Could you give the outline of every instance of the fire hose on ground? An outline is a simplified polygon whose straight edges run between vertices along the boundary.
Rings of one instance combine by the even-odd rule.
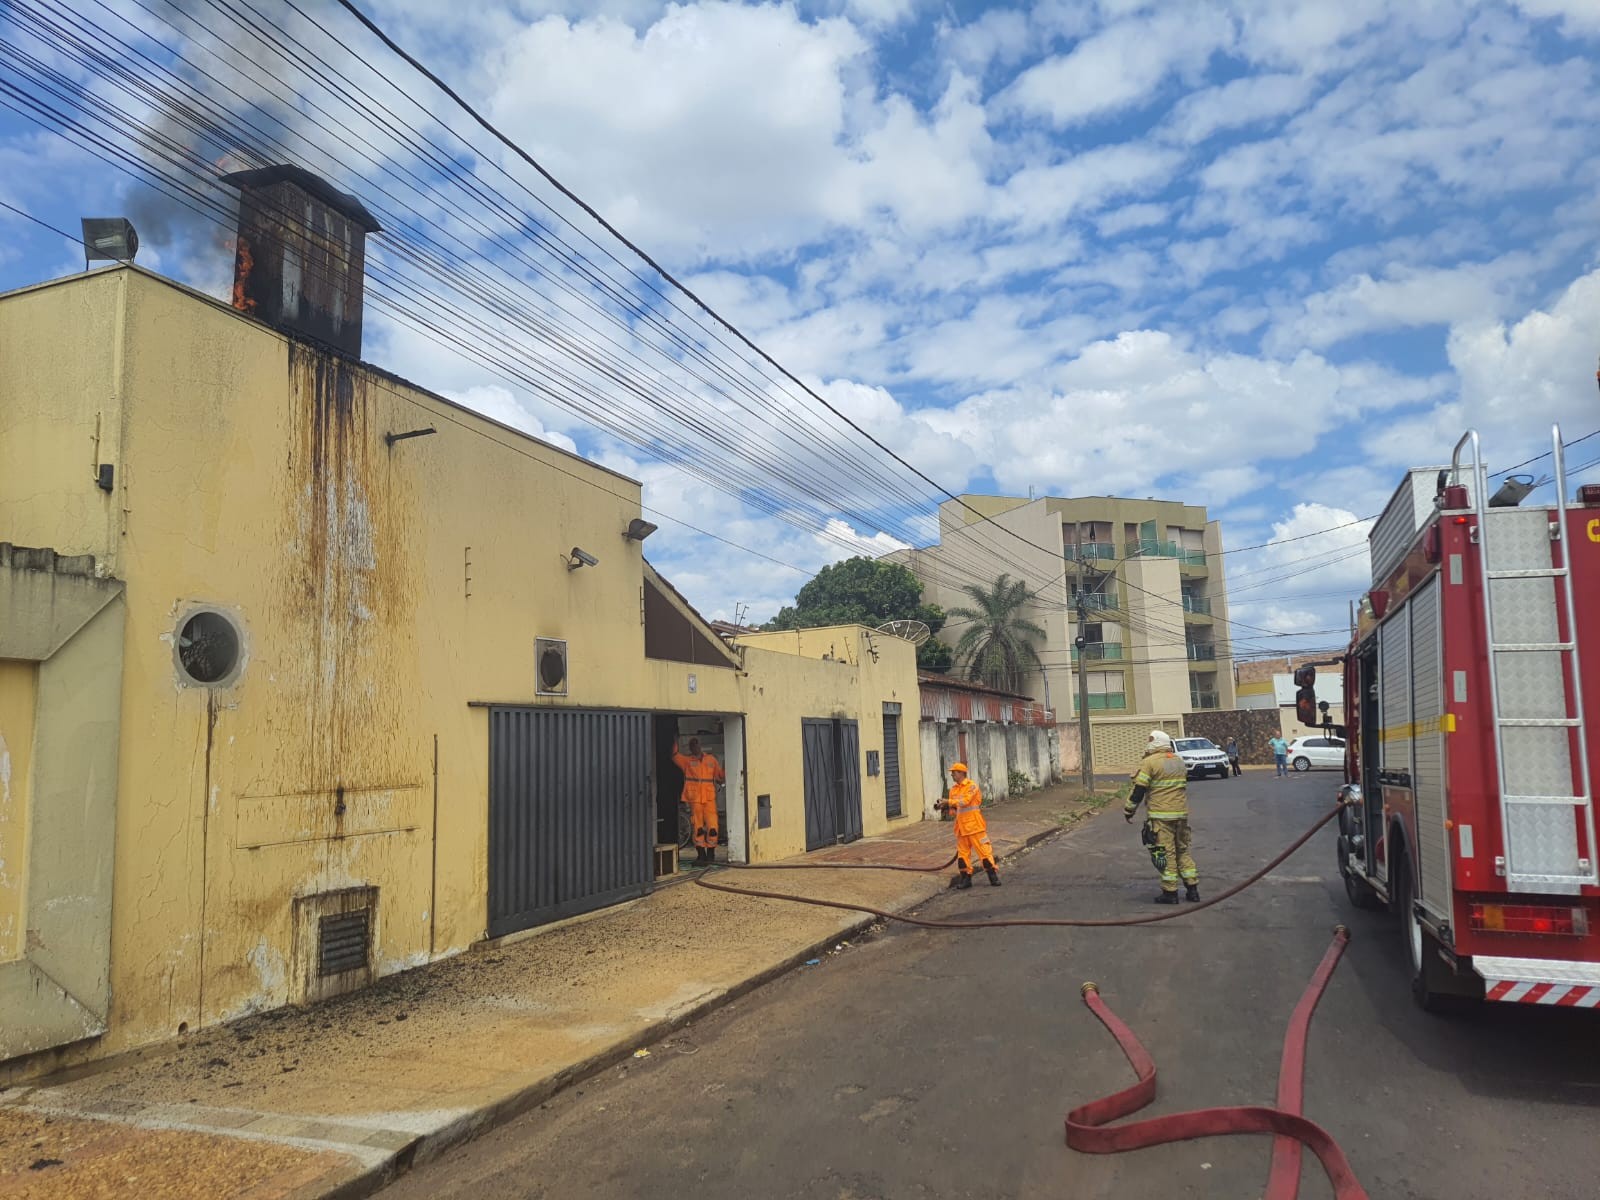
[[[1303,1145],[1317,1157],[1334,1188],[1336,1200],[1367,1200],[1368,1194],[1360,1185],[1342,1151],[1327,1132],[1301,1114],[1306,1046],[1311,1017],[1350,938],[1341,924],[1294,1011],[1284,1039],[1276,1106],[1227,1106],[1166,1115],[1122,1125],[1108,1124],[1149,1105],[1156,1097],[1156,1064],[1129,1027],[1108,1009],[1095,982],[1082,985],[1083,1001],[1119,1043],[1138,1079],[1131,1087],[1072,1109],[1066,1119],[1067,1146],[1085,1153],[1108,1154],[1197,1138],[1243,1133],[1275,1135],[1265,1200],[1293,1200],[1298,1194]],[[861,913],[921,928],[948,930],[1032,927],[1116,927],[1151,924],[1181,918],[1226,900],[1265,878],[1340,813],[1337,805],[1252,875],[1207,900],[1160,914],[1123,918],[1002,918],[972,921],[946,921],[894,913],[867,905],[780,892],[741,889],[698,876],[696,885],[728,894],[785,901]],[[840,863],[774,864],[725,864],[736,870],[859,869],[940,872],[955,862],[953,857],[936,866]]]

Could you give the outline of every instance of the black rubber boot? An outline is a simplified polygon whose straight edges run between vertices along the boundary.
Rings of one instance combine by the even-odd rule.
[[[995,865],[991,863],[985,863],[984,865],[989,881],[990,885],[996,887],[1001,886],[1001,880]]]
[[[1179,903],[1178,893],[1175,891],[1169,892],[1163,891],[1154,898],[1154,903],[1166,905],[1175,905]]]
[[[707,861],[707,853],[705,847],[696,847],[696,853],[695,866],[702,867],[706,865]]]
[[[960,874],[954,885],[958,890],[966,890],[971,888],[972,884],[972,876],[970,872],[963,870]]]
[[[1186,884],[1185,900],[1192,902],[1199,902],[1201,898],[1197,884]]]

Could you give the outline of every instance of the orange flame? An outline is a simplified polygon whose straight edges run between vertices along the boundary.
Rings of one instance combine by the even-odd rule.
[[[235,281],[233,288],[232,307],[244,312],[250,312],[256,309],[256,300],[245,295],[245,284],[253,267],[253,258],[247,241],[242,237],[237,240]]]

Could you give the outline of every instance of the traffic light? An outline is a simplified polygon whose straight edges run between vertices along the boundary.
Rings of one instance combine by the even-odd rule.
[[[1314,666],[1306,665],[1294,669],[1293,680],[1298,690],[1296,696],[1296,708],[1297,718],[1302,725],[1314,728],[1320,724],[1314,684],[1316,673]]]

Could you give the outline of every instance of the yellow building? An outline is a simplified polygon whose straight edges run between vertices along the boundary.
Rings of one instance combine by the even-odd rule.
[[[24,1077],[270,1007],[317,999],[511,932],[647,892],[654,882],[652,846],[677,841],[670,740],[705,728],[726,759],[726,856],[761,861],[888,826],[895,808],[919,820],[920,804],[896,805],[881,761],[903,703],[916,712],[915,648],[867,630],[810,631],[792,645],[757,635],[729,648],[641,557],[640,485],[359,362],[361,237],[373,227],[359,205],[303,173],[280,169],[243,180],[246,218],[266,203],[296,214],[292,230],[253,241],[255,275],[235,289],[249,313],[127,265],[0,295],[0,1062],[0,1079]],[[320,253],[325,274],[355,264],[329,290],[290,282]],[[923,791],[915,746],[894,763],[905,796]],[[849,762],[827,777],[808,766],[808,750]]]

